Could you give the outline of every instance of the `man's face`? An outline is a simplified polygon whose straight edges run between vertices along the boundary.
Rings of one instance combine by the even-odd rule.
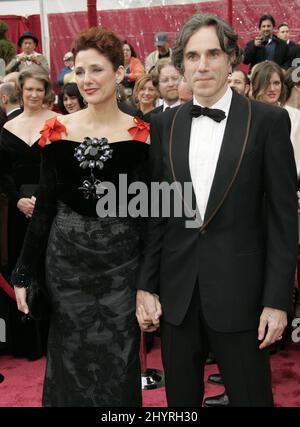
[[[261,35],[264,37],[271,37],[273,34],[274,28],[272,23],[271,20],[267,19],[268,20],[263,20],[260,27]]]
[[[244,74],[240,71],[234,71],[230,77],[228,78],[229,84],[229,86],[235,89],[239,94],[243,95],[247,95],[247,94],[249,90],[249,86],[250,85],[246,84]]]
[[[21,47],[23,51],[26,55],[31,55],[33,53],[36,46],[36,45],[33,39],[29,38],[25,38],[22,43],[21,46]]]
[[[168,65],[161,69],[159,77],[159,91],[163,99],[168,103],[176,102],[179,98],[178,91],[178,87],[180,79],[180,75],[177,69],[172,65]]]
[[[282,25],[278,31],[277,35],[280,39],[285,41],[289,40],[289,27],[284,25],[283,27]]]
[[[228,55],[222,51],[214,26],[207,26],[201,28],[191,36],[184,50],[183,60],[184,70],[184,75],[187,82],[198,102],[203,105],[209,107],[218,101],[225,93],[228,86],[228,76],[231,71],[231,65]]]

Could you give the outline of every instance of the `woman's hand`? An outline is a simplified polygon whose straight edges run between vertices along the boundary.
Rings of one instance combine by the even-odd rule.
[[[18,200],[17,207],[26,217],[27,218],[31,218],[35,204],[35,197],[33,196],[30,198],[21,198]]]
[[[16,298],[18,310],[24,313],[24,314],[28,314],[29,313],[29,309],[26,300],[27,293],[26,288],[24,288],[14,287]]]

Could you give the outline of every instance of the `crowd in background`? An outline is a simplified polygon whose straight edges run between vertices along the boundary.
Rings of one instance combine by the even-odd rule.
[[[39,134],[45,120],[59,114],[72,114],[86,107],[86,102],[77,86],[74,69],[74,58],[71,50],[65,53],[62,59],[63,65],[55,82],[50,83],[49,70],[51,66],[44,55],[36,52],[39,41],[33,33],[25,32],[19,39],[18,43],[21,53],[16,54],[6,65],[6,74],[0,84],[0,128],[8,121],[15,119],[9,131],[2,130],[0,145],[0,188],[1,192],[0,209],[0,257],[2,274],[8,281],[20,252],[28,223],[31,217],[35,204],[35,196],[39,178],[39,158],[37,142]],[[230,86],[239,93],[247,97],[283,108],[288,111],[291,122],[291,141],[293,145],[298,175],[300,177],[300,69],[295,61],[300,55],[300,45],[289,39],[289,27],[287,23],[281,23],[276,27],[274,18],[270,15],[262,15],[258,23],[259,35],[246,44],[243,55],[243,63],[249,66],[249,74],[232,64],[232,71],[228,77]],[[118,84],[117,96],[119,108],[125,112],[143,117],[145,121],[151,122],[151,116],[192,100],[193,93],[176,67],[172,64],[172,49],[168,43],[168,33],[160,32],[155,35],[155,49],[146,57],[144,65],[137,56],[134,48],[127,40],[123,41],[125,76],[122,82]],[[43,324],[28,325],[21,323],[21,314],[13,307],[13,303],[1,293],[0,298],[0,306],[10,317],[9,350],[3,349],[15,355],[36,359],[44,354],[47,325]],[[299,298],[296,307],[295,316],[300,318],[300,303]],[[20,129],[28,136],[27,141],[19,139]]]

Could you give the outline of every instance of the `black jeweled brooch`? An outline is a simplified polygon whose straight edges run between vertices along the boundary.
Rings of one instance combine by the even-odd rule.
[[[84,181],[81,187],[77,188],[82,191],[85,199],[89,199],[91,198],[96,199],[101,197],[97,192],[97,187],[101,185],[101,181],[95,178],[94,171],[97,167],[100,170],[102,170],[106,161],[112,158],[112,149],[106,138],[92,138],[86,137],[82,143],[77,147],[76,147],[74,155],[76,159],[80,162],[79,166],[83,169],[90,168],[90,178]]]

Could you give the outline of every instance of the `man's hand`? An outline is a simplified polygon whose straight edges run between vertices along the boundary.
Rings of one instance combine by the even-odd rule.
[[[265,307],[262,312],[260,318],[260,322],[258,330],[258,340],[262,341],[259,347],[259,349],[265,348],[277,341],[282,339],[282,335],[287,324],[287,313],[284,311],[268,307]]]
[[[33,196],[30,198],[22,198],[18,200],[17,207],[26,217],[27,218],[31,218],[35,204],[35,197]]]
[[[254,45],[257,47],[263,46],[262,45],[262,36],[259,36],[255,37],[254,41]]]
[[[162,313],[161,306],[158,296],[142,290],[138,290],[136,300],[136,316],[139,324],[142,331],[152,332],[158,329],[160,323],[159,319]]]

